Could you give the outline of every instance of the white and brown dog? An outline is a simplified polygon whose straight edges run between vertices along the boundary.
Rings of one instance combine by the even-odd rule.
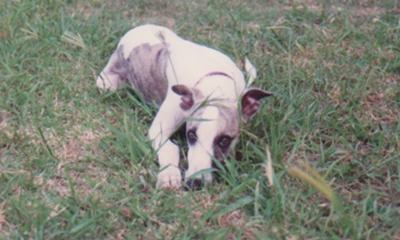
[[[203,170],[211,168],[213,159],[222,159],[234,145],[239,134],[239,121],[243,118],[246,122],[260,109],[260,99],[271,95],[271,93],[255,88],[246,89],[245,79],[242,72],[230,58],[218,51],[183,39],[167,28],[153,25],[144,25],[132,29],[123,36],[108,63],[97,79],[97,87],[101,89],[115,90],[127,85],[137,91],[146,101],[156,103],[159,107],[158,113],[152,123],[148,133],[152,146],[157,152],[160,169],[157,180],[157,187],[166,188],[179,188],[182,182],[181,173],[179,166],[179,147],[168,138],[180,127],[182,123],[186,122],[186,135],[189,146],[188,155],[188,168],[185,174],[185,179],[189,188],[199,188],[203,180],[206,184],[212,181],[212,173]],[[247,62],[247,68],[250,72],[250,77],[255,78],[256,73],[251,63]]]

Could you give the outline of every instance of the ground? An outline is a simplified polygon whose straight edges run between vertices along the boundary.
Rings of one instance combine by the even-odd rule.
[[[5,0],[0,3],[0,239],[295,239],[400,239],[400,5],[396,0],[328,1],[203,0],[195,1],[128,0],[109,1],[91,0],[87,1]],[[154,189],[158,167],[146,134],[156,108],[143,104],[132,91],[122,90],[115,93],[100,93],[95,86],[95,79],[125,31],[142,23],[155,23],[168,26],[185,38],[216,48],[230,56],[240,64],[246,55],[259,70],[254,85],[273,92],[253,121],[242,126],[241,137],[235,152],[219,175],[219,181],[197,192],[169,191]]]

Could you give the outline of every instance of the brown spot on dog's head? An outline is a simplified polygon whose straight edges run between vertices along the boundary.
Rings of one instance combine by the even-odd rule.
[[[218,132],[214,138],[213,145],[213,151],[214,157],[218,160],[222,161],[229,152],[229,150],[233,148],[239,135],[240,130],[239,129],[239,115],[237,109],[232,107],[225,107],[223,106],[219,108],[219,115]]]
[[[210,137],[212,137],[212,153],[215,158],[220,161],[223,161],[226,156],[229,152],[234,146],[239,135],[239,123],[240,117],[237,109],[236,104],[230,103],[232,104],[225,105],[221,104],[218,108],[218,115],[216,119],[206,119],[206,116],[203,116],[204,109],[201,108],[195,111],[191,117],[193,120],[186,122],[186,134],[189,147],[197,143],[197,134],[196,130],[205,122],[214,121],[216,124],[216,129],[210,129]]]

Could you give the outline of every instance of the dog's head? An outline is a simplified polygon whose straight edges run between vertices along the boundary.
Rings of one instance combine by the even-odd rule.
[[[211,168],[213,159],[223,161],[229,152],[234,146],[238,138],[240,131],[239,126],[241,121],[249,121],[259,110],[261,106],[261,100],[266,97],[273,95],[263,90],[254,88],[246,90],[240,98],[239,102],[230,100],[228,101],[221,99],[209,99],[203,96],[196,89],[192,89],[184,85],[173,85],[172,90],[181,97],[180,107],[185,111],[191,112],[186,122],[186,134],[187,142],[189,146],[188,155],[189,168],[186,173],[187,185],[193,185],[200,184],[199,180],[194,181],[189,179],[194,175],[196,179],[204,178],[205,182],[212,182],[212,175],[208,172],[201,174],[195,174],[200,171]],[[200,186],[188,186],[191,188],[196,188]]]

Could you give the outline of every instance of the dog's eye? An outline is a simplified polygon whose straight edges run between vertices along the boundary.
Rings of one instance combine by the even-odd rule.
[[[232,138],[228,136],[221,136],[219,140],[218,141],[218,146],[224,151],[226,151],[228,148],[232,140]]]
[[[197,135],[195,129],[192,129],[188,131],[187,134],[187,139],[189,143],[190,144],[192,145],[196,143],[197,139]]]

